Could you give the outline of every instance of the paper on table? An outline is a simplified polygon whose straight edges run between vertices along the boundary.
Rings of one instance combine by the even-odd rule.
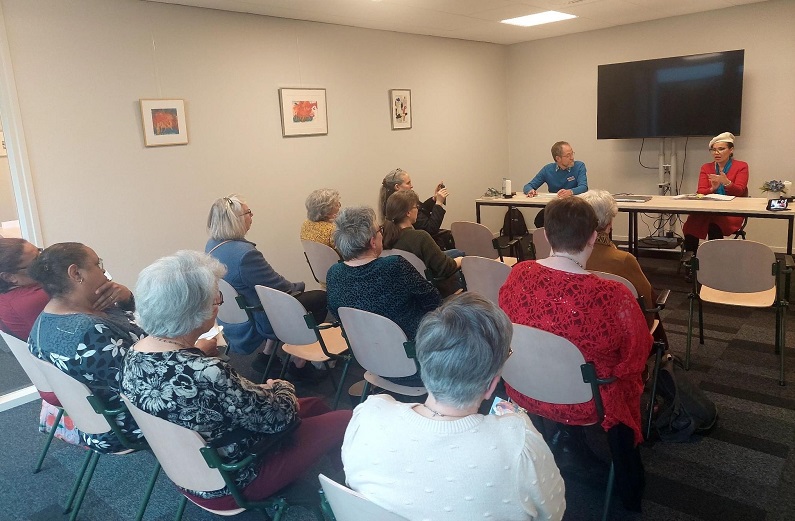
[[[698,200],[705,199],[723,201],[727,201],[732,200],[736,197],[734,196],[718,194],[679,194],[681,195],[674,196],[673,199],[679,199]]]

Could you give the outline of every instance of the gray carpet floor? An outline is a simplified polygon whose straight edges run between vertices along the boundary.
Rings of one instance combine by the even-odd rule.
[[[688,374],[719,407],[718,426],[706,436],[697,436],[685,444],[651,442],[641,448],[647,480],[642,514],[626,512],[615,499],[611,517],[616,520],[685,521],[782,521],[795,519],[795,360],[792,347],[786,348],[788,386],[777,385],[778,360],[773,351],[774,313],[769,310],[750,310],[705,306],[705,346],[694,343],[693,364]],[[55,439],[40,474],[30,473],[45,437],[37,432],[39,402],[33,402],[0,414],[0,449],[3,455],[0,477],[0,520],[40,521],[66,519],[59,510],[83,459],[84,451]],[[123,456],[102,456],[81,513],[81,520],[113,521],[133,519],[155,459],[147,452]],[[687,328],[689,287],[676,272],[676,261],[644,258],[640,260],[654,287],[672,289],[669,304],[662,316],[673,352],[683,357]],[[561,462],[567,489],[567,521],[599,519],[603,502],[606,466],[576,462]],[[172,520],[179,496],[167,477],[160,475],[145,520]],[[318,485],[312,474],[331,471],[328,462],[323,462],[288,494],[292,496],[313,496]],[[316,385],[297,385],[299,396],[322,395],[331,398],[333,389],[328,379]],[[219,519],[190,504],[183,519],[190,520]],[[296,506],[285,518],[290,521],[314,519],[309,510]],[[249,368],[250,359],[233,356],[233,364],[249,377],[260,377]],[[790,311],[787,326],[787,344],[795,347],[795,322]],[[247,512],[233,518],[241,520],[264,519],[259,513]],[[354,369],[348,379],[347,386],[361,378],[361,369]],[[343,396],[342,407],[351,408],[351,401]]]

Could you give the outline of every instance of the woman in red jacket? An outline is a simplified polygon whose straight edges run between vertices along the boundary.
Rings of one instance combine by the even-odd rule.
[[[747,184],[749,175],[748,164],[733,158],[733,152],[735,136],[727,131],[710,140],[709,149],[713,156],[714,161],[701,166],[697,194],[719,194],[740,197],[748,197],[748,191]],[[684,249],[695,253],[698,247],[699,239],[719,239],[736,232],[742,226],[744,218],[740,216],[731,216],[696,213],[689,216],[683,226],[684,240]]]

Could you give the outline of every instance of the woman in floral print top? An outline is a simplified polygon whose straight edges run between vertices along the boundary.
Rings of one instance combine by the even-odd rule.
[[[51,298],[32,327],[29,342],[30,351],[38,357],[53,364],[65,373],[84,384],[110,408],[120,408],[119,386],[121,361],[128,349],[145,334],[135,323],[131,311],[134,307],[133,295],[127,288],[110,280],[103,267],[102,261],[92,249],[78,243],[59,243],[46,248],[28,268],[28,275],[42,285]],[[125,449],[113,432],[98,435],[80,434],[85,445],[101,453],[119,452]],[[143,437],[130,414],[123,412],[116,417],[116,422],[132,442]]]
[[[291,443],[238,473],[235,482],[249,500],[264,499],[291,482],[325,453],[340,446],[351,411],[330,411],[319,398],[297,398],[292,384],[282,380],[269,380],[263,384],[256,384],[239,375],[229,364],[207,354],[194,346],[198,337],[213,326],[222,297],[218,290],[218,279],[226,273],[223,265],[212,257],[195,251],[181,251],[160,259],[142,271],[136,287],[138,321],[151,334],[127,352],[123,363],[121,387],[123,394],[139,408],[148,413],[197,432],[228,462],[242,459],[254,445],[268,435],[285,430],[300,418],[302,422],[291,435]],[[193,501],[207,508],[223,510],[237,506],[227,487],[212,491],[183,491]],[[334,450],[334,456],[339,462],[339,450]]]

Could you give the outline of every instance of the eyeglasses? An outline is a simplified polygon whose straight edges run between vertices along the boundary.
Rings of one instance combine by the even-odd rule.
[[[730,149],[728,147],[724,147],[722,148],[711,148],[708,150],[712,153],[722,153]]]
[[[377,233],[381,233],[382,237],[384,233],[384,226],[382,225],[378,227],[376,234],[377,236]]]
[[[565,158],[570,158],[574,157],[575,153],[574,151],[573,151],[568,154],[563,155],[560,157]]]
[[[103,260],[102,258],[98,258],[97,265],[98,266],[100,270],[105,271],[104,266]]]
[[[216,306],[220,306],[224,304],[224,300],[223,293],[220,291],[219,290],[218,300],[217,302],[213,302],[213,305]]]
[[[249,209],[241,214],[241,216],[249,215],[253,216],[253,213],[251,209]]]
[[[513,352],[512,348],[509,347],[508,354],[506,358],[506,360],[512,356]]]

